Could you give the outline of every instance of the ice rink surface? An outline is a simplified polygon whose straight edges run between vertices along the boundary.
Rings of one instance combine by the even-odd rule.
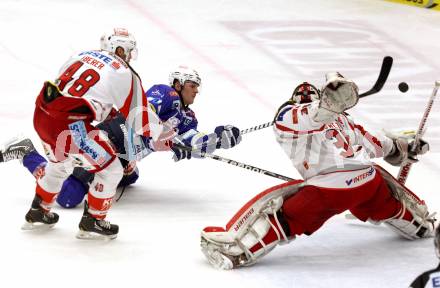
[[[204,87],[193,106],[198,116],[200,130],[210,132],[218,125],[233,124],[242,129],[270,121],[278,106],[286,100],[299,82],[308,80],[321,87],[326,72],[337,70],[358,83],[361,91],[367,91],[376,80],[382,59],[386,54],[394,57],[395,65],[382,93],[363,99],[350,112],[356,120],[372,130],[389,129],[416,129],[431,92],[434,81],[440,79],[440,60],[439,54],[440,16],[437,12],[375,0],[317,0],[313,1],[285,0],[255,1],[206,0],[170,1],[112,0],[39,1],[1,0],[0,5],[0,50],[2,101],[0,107],[1,143],[20,132],[28,136],[42,149],[32,124],[34,101],[44,81],[55,78],[61,66],[73,52],[99,48],[99,36],[115,27],[126,27],[136,36],[140,55],[133,66],[139,73],[146,88],[157,83],[166,83],[170,69],[180,64],[188,64],[200,71]],[[309,287],[407,287],[418,274],[437,265],[432,239],[413,242],[403,240],[385,227],[347,220],[340,214],[311,236],[302,236],[288,245],[280,246],[252,267],[227,272],[213,269],[204,258],[199,247],[199,233],[204,226],[223,226],[241,206],[257,193],[282,182],[209,159],[172,162],[170,152],[152,154],[139,164],[141,177],[112,208],[107,219],[120,225],[120,234],[116,240],[109,242],[82,241],[74,238],[83,207],[67,210],[54,207],[61,219],[53,230],[40,233],[22,232],[20,228],[34,194],[34,178],[16,161],[0,165],[2,188],[1,287]],[[430,116],[426,138],[431,144],[431,153],[414,166],[406,184],[428,203],[430,211],[440,211],[440,192],[438,188],[440,162],[440,103],[436,103]],[[296,178],[300,177],[276,143],[271,128],[245,135],[239,147],[218,154]],[[405,94],[398,91],[397,84],[405,80],[411,89]],[[398,170],[379,160],[394,176]]]

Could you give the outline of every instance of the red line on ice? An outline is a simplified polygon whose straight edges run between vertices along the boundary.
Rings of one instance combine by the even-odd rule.
[[[182,37],[177,33],[172,28],[150,13],[142,6],[132,0],[126,0],[126,3],[130,6],[135,10],[141,14],[154,24],[172,37],[176,42],[190,50],[210,65],[227,79],[246,92],[257,100],[267,108],[273,110],[272,106],[265,98],[258,94],[253,91],[238,79],[237,77],[227,70],[221,65],[215,61]]]

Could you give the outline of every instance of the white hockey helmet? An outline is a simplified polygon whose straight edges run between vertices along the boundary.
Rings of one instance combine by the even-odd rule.
[[[440,225],[438,226],[437,227],[435,231],[435,236],[434,241],[436,254],[439,259],[440,259]]]
[[[173,86],[176,79],[177,79],[182,86],[183,86],[186,81],[191,81],[199,85],[200,87],[201,83],[201,79],[197,71],[193,69],[186,66],[178,66],[176,69],[172,70],[169,76],[169,82],[170,86]]]
[[[319,100],[320,98],[320,92],[316,87],[311,84],[307,82],[303,82],[295,88],[290,99],[299,104],[308,103]]]
[[[115,28],[112,34],[106,34],[102,35],[101,40],[101,50],[107,51],[115,54],[117,48],[120,47],[123,49],[127,59],[123,59],[126,61],[130,60],[135,60],[137,57],[137,52],[136,41],[133,35],[129,33],[127,29],[121,28]]]

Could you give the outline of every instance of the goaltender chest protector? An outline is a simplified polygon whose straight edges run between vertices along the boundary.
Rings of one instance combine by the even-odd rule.
[[[353,125],[349,121],[345,115],[340,115],[335,122],[324,125],[324,131],[322,135],[324,139],[322,140],[330,142],[330,146],[334,146],[336,148],[341,150],[339,154],[343,157],[351,157],[355,154],[355,149],[359,149],[358,147],[354,147],[354,143],[356,142],[356,136]]]
[[[341,114],[335,121],[325,124],[314,120],[314,116],[318,107],[318,103],[303,105],[292,105],[282,109],[276,118],[275,129],[277,140],[292,161],[292,163],[305,180],[315,176],[325,174],[331,172],[345,170],[357,169],[371,165],[370,157],[362,145],[355,127],[348,115]]]

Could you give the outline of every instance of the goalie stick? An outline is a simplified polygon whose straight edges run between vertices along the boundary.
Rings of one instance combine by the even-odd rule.
[[[425,130],[425,126],[427,121],[427,119],[431,110],[436,96],[439,88],[440,88],[440,81],[436,81],[435,84],[432,94],[429,99],[428,104],[424,112],[424,114],[421,120],[417,131],[415,136],[414,143],[412,147],[412,151],[414,152]],[[406,181],[410,170],[413,163],[412,163],[408,161],[404,161],[401,166],[398,175],[398,182],[404,185]]]

